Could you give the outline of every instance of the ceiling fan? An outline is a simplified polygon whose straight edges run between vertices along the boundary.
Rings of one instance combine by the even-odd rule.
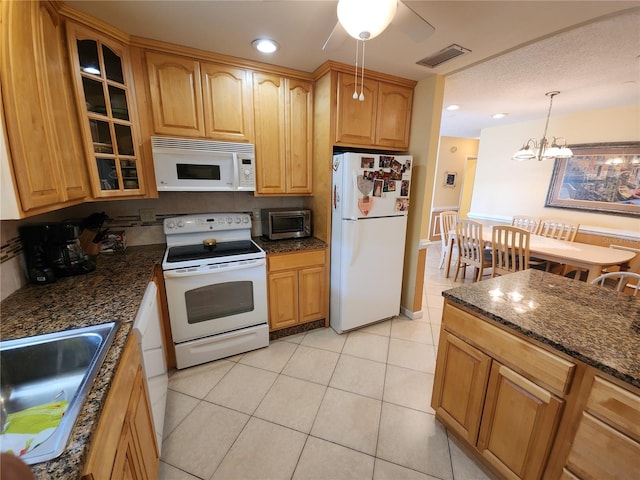
[[[391,16],[390,24],[393,28],[397,28],[413,41],[417,43],[421,42],[433,34],[435,29],[430,23],[414,11],[403,0],[379,0],[375,1],[367,0],[339,0],[338,5],[338,21],[322,47],[323,51],[329,51],[337,48],[350,36],[363,41],[373,38],[381,33],[389,25],[389,21],[383,20],[378,25],[382,27],[378,32],[359,31],[359,25],[366,25],[367,20],[375,13],[375,8],[380,7],[380,16]],[[344,23],[351,23],[352,19],[355,23],[355,27],[350,25],[345,28]],[[377,19],[373,19],[374,24]]]

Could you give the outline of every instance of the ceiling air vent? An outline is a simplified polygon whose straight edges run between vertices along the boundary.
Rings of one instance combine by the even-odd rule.
[[[447,61],[464,54],[471,52],[471,50],[467,49],[456,44],[453,44],[430,56],[416,62],[418,64],[426,67],[433,68]]]

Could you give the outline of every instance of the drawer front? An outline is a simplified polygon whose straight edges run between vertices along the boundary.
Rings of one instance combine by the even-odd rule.
[[[640,397],[602,378],[595,376],[587,402],[586,410],[610,425],[635,439],[638,442],[640,442]]]
[[[637,480],[637,474],[640,470],[640,444],[600,421],[587,413],[583,413],[567,462],[566,467],[579,478],[586,480],[616,479],[623,480]]]
[[[468,341],[538,384],[562,396],[568,392],[575,368],[574,364],[521,339],[485,321],[446,302],[443,314],[443,324],[444,328]]]
[[[268,255],[268,269],[269,273],[285,270],[303,268],[308,266],[323,265],[325,264],[325,250],[313,250],[299,253],[276,254]]]

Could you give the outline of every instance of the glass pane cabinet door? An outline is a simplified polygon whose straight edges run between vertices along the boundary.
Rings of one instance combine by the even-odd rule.
[[[76,66],[75,72],[81,104],[85,105],[86,123],[85,138],[93,154],[92,177],[93,190],[96,197],[107,197],[137,195],[144,195],[140,176],[141,166],[136,120],[132,112],[133,96],[129,58],[125,47],[114,40],[103,37],[79,25],[71,24],[68,29],[69,43]]]

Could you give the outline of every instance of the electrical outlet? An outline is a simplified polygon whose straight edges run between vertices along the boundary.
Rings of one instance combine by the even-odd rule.
[[[141,222],[144,223],[154,223],[156,220],[156,216],[155,209],[151,208],[147,208],[143,209],[139,209],[139,213]]]
[[[253,220],[257,221],[261,219],[261,211],[259,208],[256,208],[252,209],[252,216]]]

